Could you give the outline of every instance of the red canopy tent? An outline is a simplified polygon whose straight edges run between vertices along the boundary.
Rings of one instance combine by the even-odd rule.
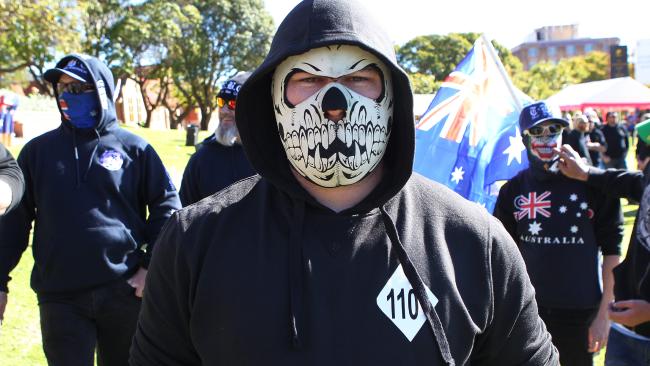
[[[622,109],[627,108],[650,109],[650,89],[641,83],[630,77],[618,78],[572,85],[566,87],[561,91],[554,95],[548,98],[548,102],[560,107],[561,110],[583,110],[589,107],[600,109]]]

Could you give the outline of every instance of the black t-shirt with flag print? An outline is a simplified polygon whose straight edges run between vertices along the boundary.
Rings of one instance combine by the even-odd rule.
[[[619,255],[622,236],[622,215],[619,199],[597,193],[583,182],[573,180],[557,174],[539,173],[527,168],[501,187],[494,212],[517,243],[524,259],[531,280],[536,290],[536,300],[541,307],[569,309],[584,309],[597,307],[602,294],[599,277],[600,273],[598,249],[605,255]]]

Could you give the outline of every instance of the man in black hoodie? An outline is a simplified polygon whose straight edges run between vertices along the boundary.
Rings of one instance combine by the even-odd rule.
[[[0,143],[0,216],[17,205],[20,201],[24,191],[24,179],[21,170],[13,157],[5,147]],[[2,310],[0,310],[0,322],[2,318]]]
[[[562,159],[561,170],[566,176],[581,181],[598,190],[600,194],[629,199],[640,203],[626,256],[623,262],[614,269],[615,286],[614,291],[616,301],[610,304],[609,315],[612,322],[605,359],[605,365],[650,365],[650,191],[648,187],[650,174],[650,165],[646,165],[643,172],[611,169],[604,170],[589,166],[579,159],[578,154],[566,144],[559,153]]]
[[[50,365],[94,365],[95,347],[101,365],[125,365],[140,306],[140,300],[153,244],[161,228],[173,212],[181,207],[178,195],[157,154],[143,139],[118,127],[113,101],[114,83],[110,70],[95,58],[74,54],[62,58],[55,67],[45,73],[45,79],[52,83],[62,118],[61,127],[35,138],[26,144],[17,159],[25,177],[26,193],[17,209],[0,219],[0,290],[2,306],[6,303],[10,271],[15,267],[27,246],[32,220],[34,224],[33,251],[35,262],[30,282],[39,300],[44,351]]]
[[[449,190],[412,172],[415,139],[411,89],[406,74],[397,66],[393,44],[355,1],[307,0],[297,5],[280,26],[265,60],[241,88],[237,103],[237,123],[247,155],[260,176],[248,178],[175,214],[161,234],[151,266],[138,328],[131,351],[131,365],[461,365],[466,364],[523,365],[557,365],[557,354],[537,313],[534,292],[512,239],[488,213]]]
[[[219,124],[215,132],[201,143],[197,151],[190,159],[185,169],[179,193],[181,202],[184,207],[194,203],[220,190],[237,181],[255,174],[244,152],[235,122],[235,109],[237,96],[242,85],[251,74],[247,72],[238,74],[234,77],[224,82],[217,97]]]
[[[495,207],[494,214],[518,243],[535,289],[539,312],[553,338],[553,342],[560,352],[560,361],[563,366],[577,366],[592,365],[592,355],[606,345],[609,328],[607,313],[609,303],[613,298],[612,268],[618,264],[623,220],[619,201],[603,195],[583,183],[569,179],[558,173],[554,149],[562,143],[562,130],[570,124],[553,112],[542,100],[524,107],[520,115],[519,124],[528,153],[529,166],[501,187]],[[601,272],[599,262],[599,250],[604,258]]]

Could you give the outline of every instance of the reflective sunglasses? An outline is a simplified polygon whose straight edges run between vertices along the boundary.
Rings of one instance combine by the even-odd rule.
[[[227,100],[223,98],[219,97],[217,97],[217,104],[220,109],[226,105],[227,105],[229,109],[234,110],[235,110],[236,105],[236,101],[235,99],[231,99]]]
[[[95,89],[95,85],[91,83],[77,82],[71,83],[57,83],[57,91],[60,96],[64,92],[72,94],[80,94],[96,90]]]
[[[541,136],[546,134],[549,135],[553,135],[561,133],[563,127],[560,123],[556,123],[543,126],[540,125],[534,126],[525,131],[525,133],[531,136]]]

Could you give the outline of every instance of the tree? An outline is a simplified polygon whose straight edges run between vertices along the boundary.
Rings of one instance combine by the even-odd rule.
[[[447,35],[438,35],[418,36],[396,49],[398,63],[408,72],[416,93],[429,93],[435,91],[440,86],[433,80],[443,81],[463,59],[473,46],[474,42],[482,35],[478,33],[451,33]],[[506,70],[511,75],[515,75],[523,70],[521,62],[505,47],[493,40],[492,43]]]
[[[577,56],[570,58],[560,60],[557,64],[547,61],[540,62],[533,66],[529,71],[520,73],[515,79],[515,85],[528,95],[535,99],[545,99],[558,92],[568,85],[607,79],[609,75],[609,57],[605,52],[596,51],[583,56]]]
[[[169,48],[174,85],[182,95],[190,96],[196,103],[201,112],[201,129],[206,130],[213,112],[217,108],[216,97],[218,90],[218,83],[240,71],[250,70],[260,64],[269,48],[274,26],[272,18],[265,9],[261,0],[206,0],[202,1],[180,1],[181,11],[187,21],[181,26],[181,36]]]
[[[167,1],[152,0],[133,7],[122,18],[115,22],[106,34],[107,40],[104,51],[109,59],[116,61],[113,71],[123,79],[129,78],[138,85],[146,112],[144,127],[150,127],[153,113],[168,97],[172,86],[171,69],[172,61],[169,57],[169,50],[173,43],[181,38],[181,28],[187,21],[177,4]]]
[[[57,53],[66,53],[78,48],[79,42],[79,34],[73,30],[77,28],[76,13],[76,3],[68,1],[41,0],[37,1],[23,0],[0,0],[0,16],[3,20],[0,24],[0,74],[10,73],[24,69],[28,70],[40,92],[45,94],[52,95],[48,83],[44,81],[43,76],[45,65],[54,61]]]
[[[413,93],[418,94],[432,94],[436,92],[440,88],[441,82],[437,82],[434,77],[436,76],[419,73],[412,73],[408,75],[413,89]]]

